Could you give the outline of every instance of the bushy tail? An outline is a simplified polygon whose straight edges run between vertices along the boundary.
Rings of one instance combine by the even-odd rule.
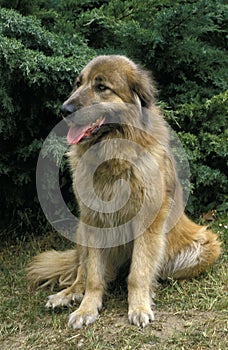
[[[217,239],[217,235],[213,233],[205,227],[196,224],[184,215],[182,217],[172,230],[167,235],[166,250],[163,265],[161,269],[161,278],[173,277],[179,279],[188,279],[197,276],[215,262],[221,252],[220,243]],[[62,252],[58,252],[54,250],[42,253],[34,257],[27,269],[28,279],[33,287],[38,287],[50,286],[53,288],[57,283],[61,287],[66,287],[70,285],[75,281],[79,264],[80,253],[76,250],[67,250]]]
[[[72,284],[76,278],[78,266],[78,260],[77,249],[73,250],[68,250],[60,252],[53,250],[41,253],[33,258],[27,269],[27,276],[30,283],[32,287],[42,287],[49,286],[53,289],[56,284],[62,287],[66,287]]]
[[[217,235],[208,230],[207,227],[198,225],[193,222],[184,214],[175,226],[167,235],[167,240],[166,251],[163,268],[161,273],[162,277],[173,277],[179,279],[188,279],[197,276],[215,262],[221,253],[221,244],[217,239]]]

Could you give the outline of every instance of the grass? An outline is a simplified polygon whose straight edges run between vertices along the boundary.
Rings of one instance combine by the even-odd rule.
[[[97,322],[81,330],[71,330],[66,327],[68,315],[72,311],[67,308],[57,311],[49,311],[44,308],[45,300],[51,292],[47,290],[32,291],[28,288],[25,275],[25,267],[31,257],[39,251],[52,248],[61,249],[72,246],[69,242],[56,234],[51,233],[39,238],[22,238],[16,241],[5,242],[0,253],[1,265],[0,282],[1,286],[0,303],[0,350],[18,349],[32,349],[69,350],[73,349],[100,350],[125,350],[174,349],[183,350],[187,349],[202,350],[206,349],[225,350],[228,346],[226,339],[227,327],[227,294],[226,279],[227,257],[225,252],[212,269],[196,280],[179,282],[171,279],[160,285],[156,293],[155,304],[155,312],[156,320],[144,330],[128,324],[127,317],[127,296],[126,287],[124,283],[115,287],[105,298],[104,307]],[[220,233],[221,241],[226,242],[225,232],[227,228],[225,219],[213,222],[213,230]]]

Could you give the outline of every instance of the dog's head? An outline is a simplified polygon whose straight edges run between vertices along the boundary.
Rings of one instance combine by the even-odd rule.
[[[64,115],[71,115],[70,119],[75,124],[70,130],[68,134],[68,142],[72,144],[97,138],[102,136],[102,134],[107,134],[108,128],[108,124],[107,116],[122,109],[127,105],[132,105],[137,107],[140,112],[143,107],[150,108],[154,101],[155,89],[152,80],[147,72],[143,70],[133,62],[124,56],[114,55],[109,56],[99,56],[88,63],[76,79],[74,88],[70,96],[63,104],[62,108]]]

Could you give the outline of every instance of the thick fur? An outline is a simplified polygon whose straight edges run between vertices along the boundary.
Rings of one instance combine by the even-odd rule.
[[[120,116],[120,126],[107,125],[91,138],[72,146],[69,153],[74,192],[80,208],[80,221],[77,232],[78,242],[76,249],[64,252],[49,251],[43,253],[34,258],[28,269],[28,279],[35,285],[52,286],[56,283],[67,288],[49,297],[46,307],[56,307],[70,304],[74,300],[82,301],[79,308],[70,315],[69,326],[79,328],[96,320],[102,305],[102,297],[108,283],[113,280],[124,265],[128,270],[128,299],[129,307],[128,318],[131,323],[144,327],[154,318],[151,306],[157,277],[166,278],[170,276],[181,279],[196,277],[217,259],[220,253],[220,244],[217,240],[217,236],[207,229],[194,223],[183,213],[182,193],[171,159],[168,130],[159,110],[154,104],[155,89],[153,82],[148,73],[124,56],[99,56],[90,62],[83,70],[77,79],[74,90],[63,106],[63,110],[72,112],[100,103],[105,113],[112,113],[117,109]],[[111,213],[97,212],[86,206],[78,194],[78,186],[83,185],[87,189],[87,179],[95,164],[110,151],[105,143],[100,141],[116,139],[131,141],[141,146],[140,150],[117,142],[112,149],[113,154],[125,154],[125,159],[114,158],[101,164],[95,173],[93,178],[95,191],[103,201],[110,201],[115,195],[117,180],[122,179],[128,181],[131,192],[130,200],[117,212]],[[97,227],[116,227],[132,219],[140,208],[146,198],[146,217],[138,217],[138,223],[133,225],[130,232],[119,231],[119,235],[128,235],[136,238],[127,243],[111,248],[94,248],[94,236],[84,230],[83,223]],[[79,160],[91,146],[96,144],[98,148],[89,156],[87,164],[80,167]],[[138,228],[150,214],[153,220],[141,235],[137,235]],[[103,235],[100,242],[105,246],[105,239]],[[151,163],[148,154],[152,157],[155,163]],[[113,235],[117,233],[113,228]],[[146,133],[143,128],[150,131]],[[141,151],[146,148],[146,153]],[[100,239],[96,236],[95,241]]]

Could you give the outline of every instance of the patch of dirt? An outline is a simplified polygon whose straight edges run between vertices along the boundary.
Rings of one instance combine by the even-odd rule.
[[[42,330],[42,335],[39,335],[37,340],[35,332],[31,330],[31,333],[26,335],[22,333],[17,336],[11,336],[0,342],[0,346],[1,350],[23,350],[28,349],[34,350],[38,349],[57,350],[73,349],[73,347],[84,350],[93,348],[92,338],[88,345],[86,332],[90,330],[99,338],[97,349],[105,349],[105,344],[110,344],[110,349],[135,349],[139,350],[162,349],[167,349],[167,341],[176,335],[181,334],[189,330],[203,328],[206,323],[215,321],[218,316],[221,322],[222,316],[215,312],[200,312],[194,311],[184,312],[180,312],[173,314],[166,312],[156,312],[156,320],[149,326],[144,329],[140,329],[134,326],[128,324],[127,316],[105,315],[101,315],[98,323],[77,331],[73,333],[66,329],[58,330],[49,328]],[[121,345],[123,337],[128,337],[130,344],[131,338],[134,345],[127,347]],[[28,345],[28,339],[35,338],[35,344]],[[179,349],[178,344],[174,349]],[[138,338],[135,340],[136,335]]]
[[[18,337],[12,336],[5,340],[1,341],[0,340],[0,344],[1,350],[14,350],[23,349],[23,338],[26,338],[22,336],[16,336]]]

